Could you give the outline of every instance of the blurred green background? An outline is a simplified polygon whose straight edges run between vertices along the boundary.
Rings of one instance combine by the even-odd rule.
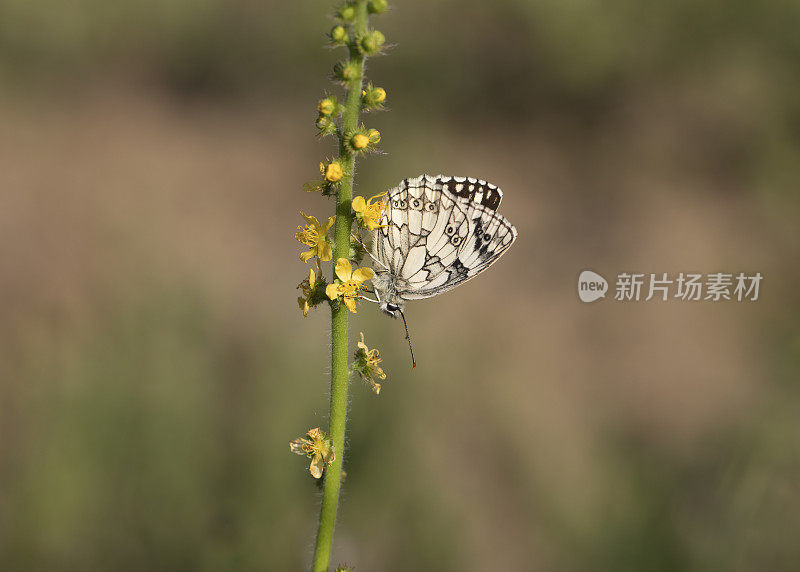
[[[375,24],[394,46],[386,57],[369,61],[369,78],[388,90],[390,112],[365,117],[382,132],[385,155],[360,162],[356,192],[370,196],[418,173],[471,175],[495,182],[506,191],[502,211],[519,229],[520,239],[492,271],[441,298],[412,303],[407,312],[420,366],[412,373],[401,326],[364,304],[350,326],[380,348],[389,377],[379,398],[357,381],[352,386],[345,483],[335,540],[334,562],[350,562],[360,570],[797,570],[800,566],[800,397],[799,260],[800,252],[800,3],[784,1],[398,1]],[[323,218],[333,207],[301,188],[333,148],[315,137],[316,105],[339,53],[324,49],[332,5],[326,1],[186,0],[3,0],[0,14],[0,570],[301,570],[309,565],[320,496],[303,460],[289,453],[288,440],[327,422],[329,363],[328,312],[322,307],[303,320],[296,306],[296,284],[307,275],[293,233],[301,210]],[[577,274],[588,267],[612,279],[618,272],[760,272],[765,276],[759,302],[580,303],[575,292]]]

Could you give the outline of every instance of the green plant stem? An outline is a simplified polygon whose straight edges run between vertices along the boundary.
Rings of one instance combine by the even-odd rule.
[[[325,469],[323,492],[313,563],[313,572],[328,572],[340,489],[344,452],[348,387],[350,375],[348,365],[348,310],[342,302],[332,310],[332,345],[331,390],[329,436],[333,443],[335,454],[335,461]],[[342,119],[340,141],[339,159],[345,173],[340,183],[337,197],[334,233],[333,264],[340,258],[349,259],[352,220],[351,207],[355,159],[348,149],[344,136],[358,127],[358,123],[365,59],[355,47],[350,47],[350,61],[356,64],[361,70],[359,77],[348,82]],[[352,28],[355,38],[365,33],[367,28],[367,2],[362,0],[356,4],[356,15]]]

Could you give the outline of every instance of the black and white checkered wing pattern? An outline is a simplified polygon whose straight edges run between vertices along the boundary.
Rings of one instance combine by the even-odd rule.
[[[502,191],[490,183],[472,178],[460,177],[426,176],[406,180],[390,191],[385,198],[387,209],[382,222],[383,227],[376,232],[374,251],[376,258],[385,265],[394,280],[398,297],[406,300],[427,298],[444,292],[475,276],[493,264],[511,245],[517,237],[517,231],[504,217],[496,212],[502,198]]]

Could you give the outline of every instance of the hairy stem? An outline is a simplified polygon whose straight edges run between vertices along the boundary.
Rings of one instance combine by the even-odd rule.
[[[328,572],[340,489],[345,438],[347,399],[349,381],[348,356],[348,309],[341,302],[332,312],[331,330],[332,334],[331,391],[329,436],[333,443],[336,459],[325,471],[323,493],[313,563],[313,572]],[[351,227],[352,223],[351,206],[355,158],[349,151],[344,136],[358,127],[363,74],[365,59],[355,46],[350,46],[350,61],[358,66],[362,73],[346,84],[346,94],[341,127],[339,159],[345,174],[340,183],[337,197],[333,255],[334,264],[340,258],[349,259]],[[353,34],[357,37],[367,31],[367,2],[362,0],[355,5],[356,15],[352,27]]]

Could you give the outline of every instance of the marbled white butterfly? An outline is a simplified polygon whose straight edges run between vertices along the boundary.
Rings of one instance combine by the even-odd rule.
[[[395,318],[401,314],[406,301],[431,297],[445,292],[472,278],[489,267],[503,255],[517,238],[517,230],[506,218],[496,212],[502,198],[502,191],[495,185],[476,178],[422,175],[416,178],[407,179],[387,193],[383,200],[386,205],[380,228],[374,231],[372,250],[373,266],[376,275],[372,281],[382,311]]]

